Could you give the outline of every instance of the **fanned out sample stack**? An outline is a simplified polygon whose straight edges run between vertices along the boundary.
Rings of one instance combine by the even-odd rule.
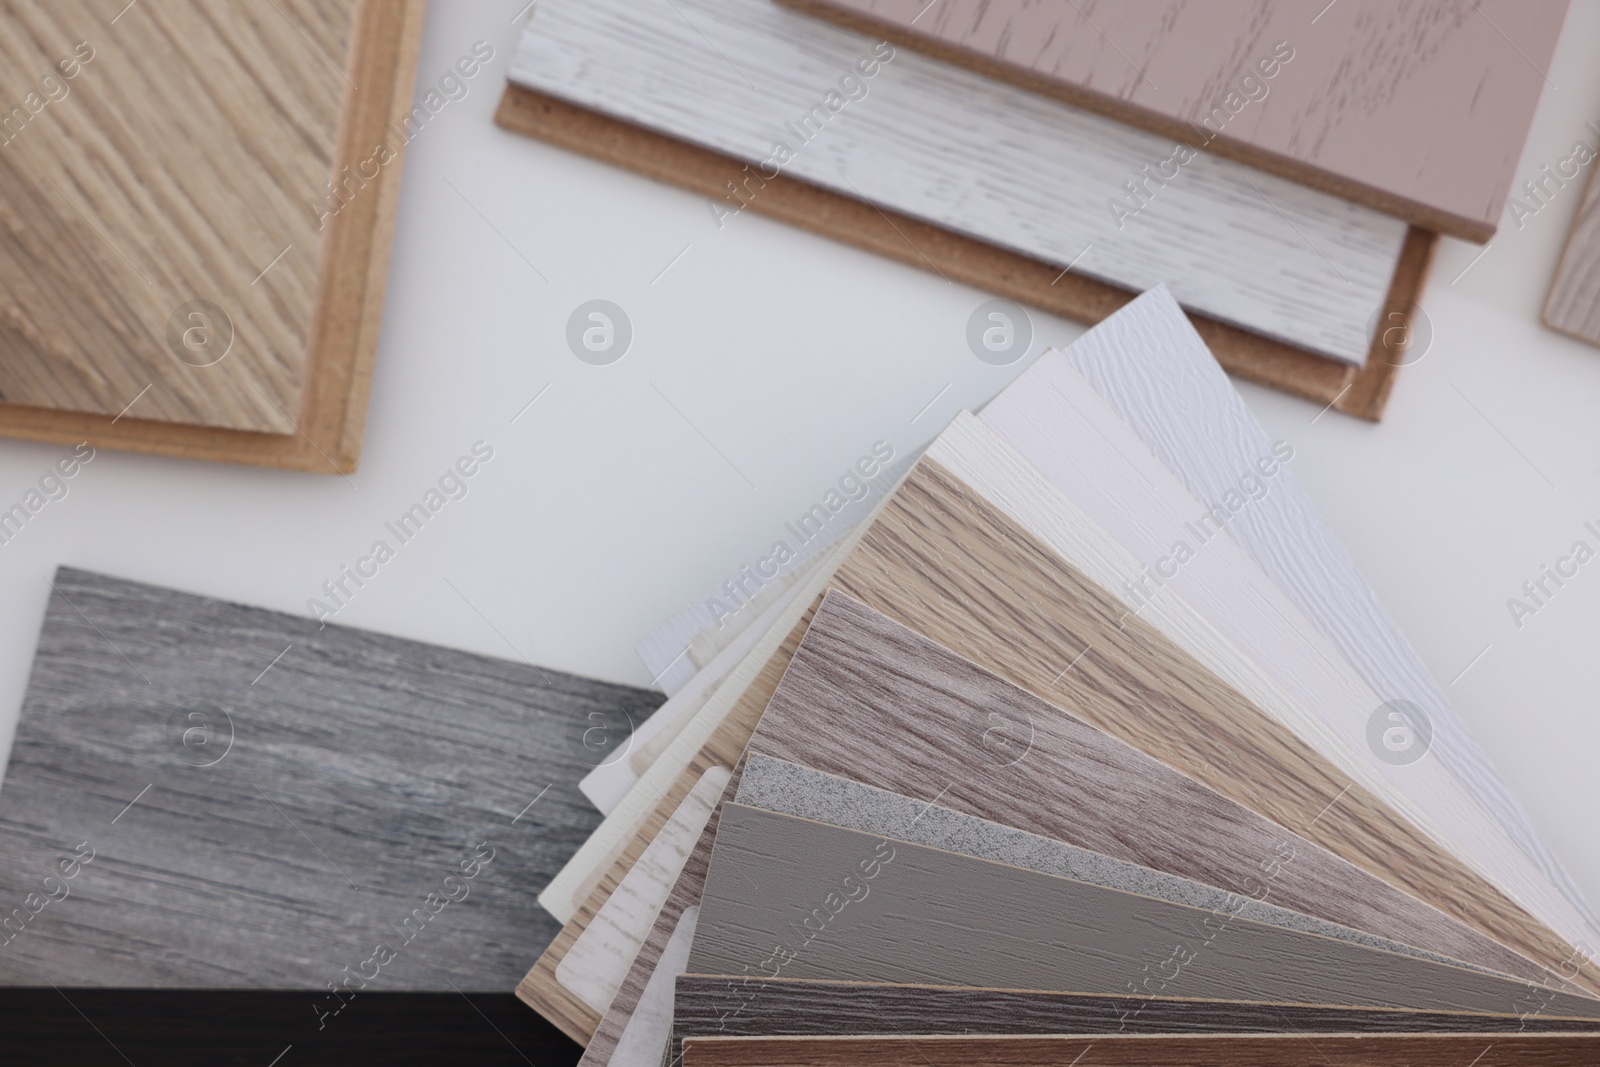
[[[1595,919],[1291,474],[1293,446],[1270,439],[1251,417],[1171,294],[1154,289],[1065,349],[1046,353],[977,416],[961,414],[913,464],[882,457],[881,482],[759,592],[737,581],[676,619],[640,645],[648,661],[690,659],[628,751],[596,768],[582,785],[607,818],[539,898],[566,925],[518,988],[523,999],[583,1043],[586,1066],[865,1064],[1590,1064],[1600,1057],[1600,980]]]

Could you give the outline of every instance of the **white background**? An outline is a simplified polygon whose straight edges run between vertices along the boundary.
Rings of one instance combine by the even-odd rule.
[[[431,3],[419,70],[419,94],[481,38],[496,58],[411,144],[362,466],[349,480],[102,452],[0,555],[0,744],[9,749],[54,568],[62,563],[305,615],[321,584],[359,556],[478,439],[496,450],[462,500],[451,504],[337,615],[339,622],[615,680],[647,684],[633,641],[766,546],[877,439],[906,451],[925,442],[960,408],[980,406],[1022,369],[984,366],[965,347],[965,321],[985,295],[746,213],[719,230],[704,200],[498,130],[491,122],[526,0],[451,0]],[[1402,372],[1384,422],[1374,427],[1250,385],[1241,388],[1270,433],[1294,443],[1295,469],[1563,861],[1600,905],[1596,697],[1600,692],[1600,560],[1591,563],[1519,630],[1505,603],[1529,579],[1600,524],[1600,351],[1543,330],[1537,316],[1581,189],[1572,184],[1519,229],[1508,215],[1489,250],[1444,239],[1423,304],[1435,333],[1427,356]],[[1600,2],[1577,0],[1562,38],[1518,179],[1566,156],[1600,110]],[[576,305],[600,297],[622,305],[635,327],[631,351],[611,367],[581,364],[565,346],[565,322]],[[67,448],[0,440],[0,508],[18,500]],[[1075,338],[1081,327],[1036,314],[1034,351]]]

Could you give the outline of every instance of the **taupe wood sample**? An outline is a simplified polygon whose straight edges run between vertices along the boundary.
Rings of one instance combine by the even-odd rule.
[[[699,1037],[746,1037],[927,1034],[981,1034],[1252,1033],[1576,1032],[1600,1029],[1595,1021],[1542,1016],[1412,1012],[1282,1004],[1260,1004],[1143,996],[1099,996],[974,988],[794,980],[684,974],[677,977],[674,1001],[674,1057],[681,1052],[681,1040]]]
[[[1586,186],[1584,196],[1573,222],[1544,307],[1543,322],[1561,333],[1600,346],[1600,182],[1591,174]]]
[[[61,247],[83,260],[76,276],[56,254],[25,262],[43,286],[51,270],[92,293],[68,297],[75,317],[69,329],[59,306],[18,305],[0,321],[0,344],[14,373],[0,383],[0,435],[329,473],[353,471],[359,457],[400,181],[404,132],[424,8],[423,0],[301,0],[295,3],[145,2],[121,15],[100,3],[85,23],[86,5],[13,4],[42,35],[36,47],[49,50],[58,11],[62,33],[79,25],[97,53],[67,85],[70,94],[45,108],[0,154],[0,166],[15,170],[13,188],[37,207],[0,225],[0,244],[27,249],[47,224],[63,229]],[[191,367],[168,348],[167,322],[178,308],[198,298],[223,306],[234,326],[233,348],[214,366]],[[248,106],[252,79],[284,91],[286,80],[332,98],[334,108]],[[318,228],[328,180],[336,174],[354,194]],[[64,130],[73,132],[73,150],[29,157]],[[380,166],[371,161],[380,141],[393,155]],[[92,390],[93,404],[68,399]],[[47,176],[65,198],[40,183]]]
[[[1600,1003],[1479,972],[1389,953],[902,841],[731,803],[723,804],[688,966],[689,973],[774,975],[800,979],[952,985],[1097,993],[1140,992],[1153,978],[1169,995],[1227,1000],[1515,1014],[1544,992],[1556,1014],[1600,1018]]]
[[[918,268],[1081,322],[1100,322],[1138,294],[938,226],[782,174],[765,182],[760,195],[747,202],[747,209]],[[514,84],[507,87],[494,120],[503,127],[717,200],[746,178],[747,163]],[[1376,331],[1364,365],[1358,368],[1202,315],[1190,317],[1221,365],[1230,373],[1364,419],[1380,420],[1411,331]],[[1385,302],[1385,310],[1408,314],[1420,296],[1437,242],[1436,233],[1412,226],[1405,237]]]
[[[532,897],[599,821],[576,785],[593,761],[582,736],[596,722],[639,721],[660,703],[660,694],[64,568],[57,573],[0,802],[0,984],[308,989],[326,1012],[338,1008],[324,983],[389,990],[491,990],[512,984],[525,965],[525,944],[550,939],[557,927]],[[82,843],[94,856],[64,882],[56,867]],[[373,962],[380,943],[394,956]]]
[[[976,1063],[996,1067],[1298,1067],[1314,1063],[1328,1067],[1587,1067],[1600,1053],[1600,1041],[1590,1035],[1320,1035],[1216,1035],[1194,1036],[1120,1035],[1086,1037],[984,1037],[703,1038],[685,1042],[684,1067],[967,1067]]]
[[[780,0],[793,7],[930,52],[943,59],[1259,167],[1453,236],[1483,243],[1493,235],[1505,203],[1566,13],[1566,0],[1455,2],[1451,0],[1349,0],[1333,6],[1322,0],[1202,0],[1069,4],[992,0]]]
[[[1520,953],[1593,989],[1573,950],[1412,828],[1397,821],[1362,790],[1343,780],[1180,654],[1138,618],[1126,618],[1122,609],[939,465],[925,457],[893,496],[832,580],[832,586],[915,628],[1009,681],[1164,760],[1273,822],[1294,828],[1308,839]],[[573,1012],[553,973],[566,944],[575,938],[704,770],[736,762],[804,632],[805,618],[775,652],[672,786],[666,789],[578,913],[518,988],[523,998],[573,1033],[589,1035],[597,1022],[592,1012]],[[634,984],[642,987],[665,936],[657,927],[613,1007],[619,1015]],[[675,919],[682,906],[671,901],[661,915]]]

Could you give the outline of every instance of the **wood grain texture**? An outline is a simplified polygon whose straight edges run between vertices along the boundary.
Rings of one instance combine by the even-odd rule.
[[[781,174],[762,187],[761,196],[746,203],[749,210],[923,270],[1081,322],[1098,323],[1136,297],[1134,292],[1048,262]],[[746,178],[744,162],[514,84],[506,89],[495,119],[500,126],[714,199]],[[1409,331],[1380,331],[1374,335],[1362,368],[1190,311],[1194,325],[1227,372],[1372,422],[1380,420],[1410,339]],[[1438,240],[1434,233],[1413,227],[1407,233],[1386,295],[1385,314],[1416,308]]]
[[[1433,743],[1424,758],[1439,760],[1464,784],[1560,894],[1557,900],[1531,898],[1521,901],[1576,946],[1592,951],[1600,942],[1592,913],[1574,884],[1541,841],[1526,816],[1418,656],[1292,473],[1285,469],[1265,496],[1229,513],[1227,531],[1385,700],[1410,701],[1433,725]],[[1129,306],[1116,321],[1089,332],[1062,353],[1159,459],[1201,502],[1225,501],[1273,444],[1232,388],[1169,295],[1157,289]]]
[[[1405,225],[1383,215],[1213,157],[1199,156],[1145,202],[1135,219],[1118,218],[1107,204],[1141,168],[1173,154],[1170,140],[886,46],[756,0],[691,0],[682,9],[562,1],[545,5],[523,35],[511,81],[750,163],[738,196],[726,192],[730,211],[763,199],[762,182],[781,173],[958,232],[1137,292],[1166,281],[1188,308],[1358,366],[1366,358],[1374,313],[1384,299],[1404,237]]]
[[[490,990],[511,984],[525,966],[526,945],[549,940],[556,927],[528,895],[564,861],[599,821],[575,785],[590,762],[581,738],[591,713],[639,718],[660,702],[659,694],[130,582],[63,568],[56,577],[0,802],[0,900],[11,923],[0,951],[0,983],[324,990],[359,971],[381,989]],[[82,842],[95,854],[68,882],[55,869]],[[380,942],[396,954],[374,977],[370,960]],[[30,915],[51,884],[71,891]],[[474,864],[481,843],[490,858]]]
[[[979,1036],[792,1038],[703,1038],[685,1042],[684,1067],[844,1067],[861,1064],[876,1067],[964,1067],[978,1062],[993,1067],[1293,1067],[1313,1063],[1337,1067],[1564,1067],[1592,1064],[1600,1045],[1592,1035],[1323,1035],[1209,1035],[1197,1036],[1111,1035],[1090,1037],[989,1037]]]
[[[1600,1003],[1485,973],[1380,951],[1082,882],[733,803],[723,804],[688,966],[689,973],[773,975],[798,979],[966,986],[1103,994],[1141,992],[1151,980],[1166,994],[1190,998],[1515,1014],[1547,994],[1554,1014],[1600,1017]]]
[[[761,754],[762,730],[759,726],[748,754],[735,800],[742,805],[1030,870],[1256,923],[1454,966],[1483,970],[1440,954],[1198,882],[953,809]],[[998,725],[984,729],[992,744],[1002,727]],[[1039,802],[1055,804],[1055,797],[1041,790]],[[813,729],[831,729],[831,718],[813,724]],[[820,611],[807,634],[809,638],[822,622]],[[1117,813],[1125,823],[1131,813],[1125,810]],[[975,708],[970,712],[981,716],[987,709]],[[1139,816],[1150,817],[1143,804]],[[971,730],[959,731],[970,741]]]
[[[1096,996],[993,989],[697,975],[685,973],[676,977],[673,1056],[680,1055],[684,1038],[861,1035],[1056,1034],[1263,1033],[1574,1032],[1600,1029],[1593,1020],[1560,1019],[1543,1016],[1432,1013],[1139,996]]]
[[[979,498],[935,463],[924,459],[886,505],[831,585],[919,629],[1012,682],[1187,770],[1225,795],[1415,895],[1502,944],[1564,975],[1573,973],[1574,951],[1413,829],[1337,774],[1181,654],[1155,668],[1151,650],[1171,646]],[[803,630],[797,627],[776,647],[742,695],[707,705],[701,721],[679,738],[678,754],[663,757],[640,784],[649,814],[616,821],[633,836],[567,930],[579,930],[686,792],[690,779],[711,765],[732,763],[748,740]],[[565,930],[520,987],[531,1004],[560,1014],[550,972],[568,942]],[[651,937],[636,964],[645,978],[659,945]],[[1239,716],[1255,716],[1248,749],[1238,745]],[[634,975],[612,1008],[621,1011]],[[670,777],[685,762],[690,771]]]
[[[148,380],[125,390],[109,390],[102,414],[0,403],[0,435],[70,443],[86,440],[98,447],[328,473],[350,472],[358,461],[379,328],[404,145],[403,124],[408,111],[424,6],[422,0],[358,0],[342,33],[349,39],[348,59],[339,71],[340,51],[330,66],[280,12],[264,7],[252,24],[273,38],[287,32],[295,49],[292,67],[310,63],[342,93],[336,137],[317,145],[301,140],[296,156],[332,157],[307,196],[315,197],[333,171],[359,167],[382,141],[395,153],[305,248],[299,242],[253,286],[249,284],[287,242],[270,249],[236,287],[244,296],[211,287],[200,292],[227,308],[252,300],[288,265],[283,284],[308,272],[313,280],[309,297],[293,307],[278,293],[272,314],[298,324],[303,355],[275,349],[273,358],[303,363],[298,401],[280,408],[270,432],[174,423],[165,409],[145,409],[160,386]],[[233,228],[244,233],[224,255],[230,266],[207,271],[213,285],[232,284],[237,270],[271,226],[254,216],[281,199],[274,196],[239,213]],[[135,20],[132,11],[110,28],[97,18],[94,43],[104,46],[73,83],[88,83],[100,61],[114,52],[112,33]],[[173,298],[148,330],[134,309],[125,318],[164,346],[166,321],[179,299]],[[216,366],[193,369],[197,375],[231,369],[252,338],[240,324],[232,353]],[[37,347],[37,338],[9,318],[0,328],[0,343]],[[179,178],[168,176],[139,202],[150,211],[169,200]],[[194,0],[188,4],[156,5],[164,11],[146,16],[159,24],[176,12],[225,7]],[[252,174],[295,168],[274,158],[254,162]],[[48,109],[1,156],[20,146],[51,113]],[[265,403],[253,383],[241,380],[234,391]],[[295,210],[316,224],[310,199],[295,201]],[[81,95],[76,91],[51,109],[69,113]],[[294,18],[314,8],[305,2],[282,9]],[[120,271],[132,273],[121,256],[103,249]],[[223,78],[209,67],[183,77]],[[162,56],[185,45],[169,42],[153,52]],[[159,355],[174,367],[182,364],[163,347]],[[213,237],[193,238],[193,249],[203,249]],[[229,114],[224,118],[249,125],[254,118]],[[220,133],[206,141],[213,146],[229,138]],[[122,249],[139,262],[131,240]],[[238,67],[232,58],[217,70]],[[209,40],[209,33],[180,37]],[[261,75],[265,63],[249,68]],[[71,198],[75,188],[60,186]]]
[[[1591,344],[1600,345],[1600,183],[1591,173],[1583,198],[1568,234],[1544,307],[1543,322],[1552,329]]]
[[[789,5],[866,33],[883,35],[971,69],[1184,141],[1441,232],[1482,243],[1492,236],[1504,207],[1568,7],[1565,0],[1520,5],[1506,0],[1467,7],[1444,0],[1358,0],[1331,11],[1321,0],[1195,2],[1042,4],[1021,0],[948,0],[931,8],[921,0],[782,0]]]
[[[1200,503],[1058,352],[1046,353],[986,408],[980,425],[991,426],[1034,465],[1064,496],[1050,508],[1067,515],[1077,509],[1137,559],[1135,567],[1095,577],[1102,587],[1123,591],[1126,605],[1160,624],[1163,600],[1173,594],[1196,609],[1230,643],[1281,685],[1283,692],[1331,735],[1333,748],[1302,727],[1298,731],[1344,771],[1432,835],[1515,899],[1546,902],[1545,911],[1566,903],[1538,864],[1510,839],[1470,781],[1463,781],[1442,761],[1423,758],[1396,763],[1380,745],[1375,752],[1369,726],[1387,700],[1351,667],[1340,651],[1227,533],[1234,508],[1249,508],[1271,494],[1294,453],[1288,442],[1276,441],[1235,474],[1232,495]],[[936,448],[949,441],[974,459],[998,447],[970,432],[973,420],[959,417]],[[1255,701],[1288,723],[1297,710],[1277,711],[1269,694]],[[1472,740],[1452,737],[1439,742],[1449,748],[1473,747]],[[1440,733],[1465,729],[1457,720],[1438,722]]]

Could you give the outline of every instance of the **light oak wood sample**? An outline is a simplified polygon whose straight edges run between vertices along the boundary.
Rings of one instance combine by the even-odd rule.
[[[1463,5],[1444,0],[1361,0],[1328,6],[1324,0],[1284,0],[1266,5],[1242,0],[1066,5],[1009,0],[781,0],[792,6],[865,33],[880,34],[946,60],[1368,205],[1433,230],[1481,243],[1492,237],[1506,201],[1568,6],[1564,0],[1528,4],[1502,0]]]
[[[593,715],[639,719],[661,700],[656,693],[70,569],[57,571],[0,800],[0,895],[9,924],[0,933],[0,983],[316,990],[328,1012],[338,1008],[325,983],[382,989],[491,990],[511,985],[526,966],[526,944],[550,939],[557,926],[529,897],[599,821],[576,787],[591,758],[581,738]],[[65,881],[57,861],[81,848],[93,856]],[[373,962],[378,943],[394,956]]]
[[[0,323],[10,376],[0,380],[0,435],[330,473],[355,469],[379,328],[423,0],[301,0],[292,4],[166,0],[117,14],[86,4],[14,4],[32,47],[48,50],[55,33],[79,28],[96,56],[64,84],[71,92],[39,113],[0,152],[28,204],[0,228],[20,270],[40,283],[10,286],[11,308]],[[325,218],[328,180],[339,175],[344,206]],[[221,306],[231,328],[210,308],[191,307],[195,299]],[[49,229],[51,254],[30,256]],[[231,334],[232,346],[218,363],[207,363]],[[19,76],[49,71],[6,65]],[[190,154],[184,167],[172,166],[173,153]],[[47,282],[51,270],[60,273],[65,288]]]
[[[688,966],[689,974],[775,974],[800,979],[933,984],[1091,993],[1138,992],[1153,975],[1163,991],[1179,997],[1515,1014],[1544,992],[1537,986],[1225,916],[1091,884],[727,802],[723,805]],[[1600,1017],[1600,1001],[1550,993],[1556,1014]]]
[[[1235,509],[1242,482],[1274,444],[1247,409],[1168,293],[1157,289],[1128,306],[1113,325],[1087,333],[1062,353],[1157,457],[1200,501],[1227,503],[1229,533],[1384,699],[1409,701],[1433,725],[1433,742],[1424,757],[1445,763],[1565,898],[1566,908],[1536,907],[1539,915],[1572,943],[1592,953],[1600,941],[1593,914],[1574,884],[1540,840],[1527,817],[1444,694],[1291,471],[1283,469],[1268,494]]]
[[[1295,454],[1287,441],[1275,441],[1235,476],[1232,495],[1202,504],[1163,465],[1059,352],[1046,353],[985,409],[982,422],[1019,450],[1067,499],[1056,510],[1078,507],[1137,558],[1139,570],[1113,579],[1096,576],[1102,587],[1124,590],[1127,605],[1155,621],[1163,597],[1174,594],[1197,610],[1225,639],[1262,668],[1341,742],[1341,749],[1317,746],[1344,770],[1419,825],[1428,825],[1436,838],[1512,897],[1553,923],[1561,915],[1574,930],[1584,923],[1538,863],[1513,841],[1474,788],[1438,759],[1410,758],[1391,763],[1389,749],[1372,747],[1371,722],[1388,700],[1355,671],[1339,650],[1228,534],[1235,509],[1249,509],[1273,493]],[[1441,750],[1476,749],[1471,737],[1440,738]],[[986,444],[970,436],[961,443],[969,456],[980,456]],[[1465,731],[1458,719],[1439,721],[1435,732]],[[959,418],[947,437],[967,428]]]
[[[1600,182],[1591,174],[1565,244],[1543,311],[1543,321],[1550,328],[1591,344],[1600,345]]]
[[[683,1067],[964,1067],[979,1063],[992,1067],[1298,1067],[1308,1064],[1344,1067],[1578,1067],[1594,1063],[1600,1044],[1593,1035],[1320,1035],[1209,1035],[1195,1036],[1109,1035],[1090,1037],[986,1037],[982,1036],[791,1038],[701,1038],[686,1042]]]
[[[1560,1019],[1543,1016],[1413,1012],[1137,996],[1097,996],[977,988],[752,978],[748,976],[710,976],[684,973],[676,977],[673,1057],[680,1055],[682,1040],[703,1037],[983,1034],[989,1035],[1243,1033],[1446,1033],[1593,1032],[1598,1026],[1593,1020]]]

